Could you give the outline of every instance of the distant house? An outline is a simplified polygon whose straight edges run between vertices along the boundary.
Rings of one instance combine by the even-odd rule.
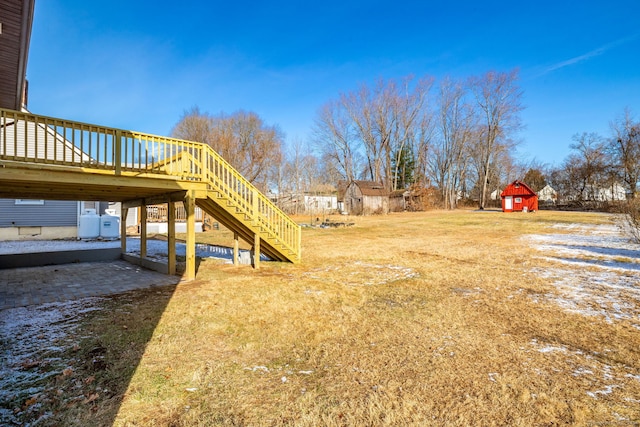
[[[582,197],[586,200],[591,200],[599,202],[607,202],[622,201],[626,200],[626,191],[624,187],[620,184],[616,182],[609,186],[601,187],[589,186],[585,189],[585,193]]]
[[[523,182],[516,180],[507,186],[501,193],[502,207],[503,212],[526,211],[534,211],[538,210],[538,197],[534,191]]]
[[[548,183],[547,185],[537,192],[538,200],[539,204],[554,205],[557,203],[557,194],[556,190],[551,187]]]
[[[348,214],[355,215],[388,214],[389,210],[389,193],[382,184],[370,181],[351,181],[346,188],[344,199],[344,209]]]
[[[407,210],[407,202],[410,196],[410,191],[402,189],[393,191],[389,194],[389,210],[392,212],[402,212]]]
[[[303,197],[304,212],[308,214],[319,214],[333,212],[338,210],[338,203],[336,195],[328,194],[305,194]]]
[[[390,193],[389,198],[389,211],[393,212],[412,211],[424,211],[430,202],[431,189],[430,189],[414,185],[407,189],[396,190]]]

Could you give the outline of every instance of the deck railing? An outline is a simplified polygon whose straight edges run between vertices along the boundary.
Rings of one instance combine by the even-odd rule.
[[[161,204],[157,205],[146,205],[147,221],[149,223],[157,223],[168,222],[169,213],[167,204]],[[187,212],[183,205],[176,204],[174,217],[176,222],[187,222]],[[204,213],[200,207],[196,206],[194,215],[195,215],[195,222],[202,222],[204,219]]]
[[[35,164],[81,167],[85,171],[112,171],[114,175],[143,175],[171,176],[181,180],[200,181],[207,183],[209,189],[221,195],[248,218],[247,222],[263,231],[300,258],[300,227],[275,205],[209,146],[201,143],[106,127],[10,110],[0,109],[0,159]]]

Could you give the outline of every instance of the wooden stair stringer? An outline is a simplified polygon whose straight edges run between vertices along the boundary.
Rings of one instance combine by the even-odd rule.
[[[298,262],[297,257],[288,250],[279,246],[273,237],[261,230],[259,226],[254,225],[251,220],[247,220],[244,213],[236,211],[236,206],[232,203],[228,203],[230,199],[217,197],[213,195],[214,191],[210,191],[206,199],[197,199],[196,203],[199,207],[212,216],[225,227],[235,233],[252,246],[256,234],[260,235],[261,241],[260,249],[262,253],[266,255],[273,260],[287,262]]]

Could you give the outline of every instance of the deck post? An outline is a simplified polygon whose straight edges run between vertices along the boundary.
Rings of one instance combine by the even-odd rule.
[[[195,279],[196,268],[195,245],[195,198],[190,190],[183,201],[187,217],[187,226],[186,249],[186,257],[185,280],[191,280]]]
[[[234,236],[233,257],[233,265],[238,265],[239,263],[239,237],[238,233],[234,232]]]
[[[253,263],[254,269],[259,269],[260,267],[260,236],[257,232],[254,237],[253,256]]]
[[[147,254],[147,208],[145,202],[140,208],[140,258],[142,259],[146,258]]]
[[[301,233],[302,235],[302,230],[298,227],[294,227],[293,231],[297,236],[297,256],[298,260],[301,260],[302,252],[302,238]]]
[[[167,233],[168,237],[168,275],[176,275],[176,257],[175,234],[175,221],[176,217],[175,210],[175,202],[169,200],[168,205],[168,229]]]
[[[128,208],[122,208],[121,210],[120,229],[121,249],[121,253],[126,253],[127,249],[126,234],[127,228],[126,221],[128,214]]]
[[[116,130],[114,137],[114,149],[115,175],[117,176],[121,175],[122,153],[122,130]]]

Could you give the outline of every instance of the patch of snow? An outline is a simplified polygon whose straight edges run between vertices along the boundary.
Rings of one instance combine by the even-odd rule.
[[[604,389],[600,390],[597,390],[593,392],[586,392],[586,394],[593,398],[597,399],[597,395],[607,395],[612,393],[614,388],[617,388],[621,386],[615,385],[606,385]]]
[[[42,384],[45,379],[59,375],[69,368],[60,356],[76,343],[70,341],[69,335],[76,330],[80,315],[100,309],[97,304],[102,298],[86,298],[79,300],[10,309],[0,311],[0,361],[0,409],[0,425],[17,425],[12,402],[34,397],[45,391]],[[31,411],[38,410],[35,404],[25,409]]]
[[[594,372],[591,370],[583,367],[579,367],[573,372],[573,376],[588,375],[594,375]]]
[[[632,378],[640,382],[640,375],[627,374],[626,377],[628,378]]]
[[[538,351],[542,353],[559,352],[567,352],[567,351],[566,347],[550,346],[550,345],[538,349]]]
[[[616,225],[572,225],[562,224],[553,227],[572,232],[567,234],[527,235],[526,239],[532,247],[541,252],[540,259],[556,264],[558,267],[546,268],[533,267],[532,271],[539,277],[550,280],[558,291],[557,295],[546,295],[545,299],[553,301],[565,310],[588,316],[600,316],[611,322],[626,320],[632,322],[632,326],[640,329],[640,255],[640,245],[630,242]]]
[[[269,372],[269,371],[268,367],[264,366],[255,366],[253,367],[245,367],[244,369],[249,371],[256,372]]]

